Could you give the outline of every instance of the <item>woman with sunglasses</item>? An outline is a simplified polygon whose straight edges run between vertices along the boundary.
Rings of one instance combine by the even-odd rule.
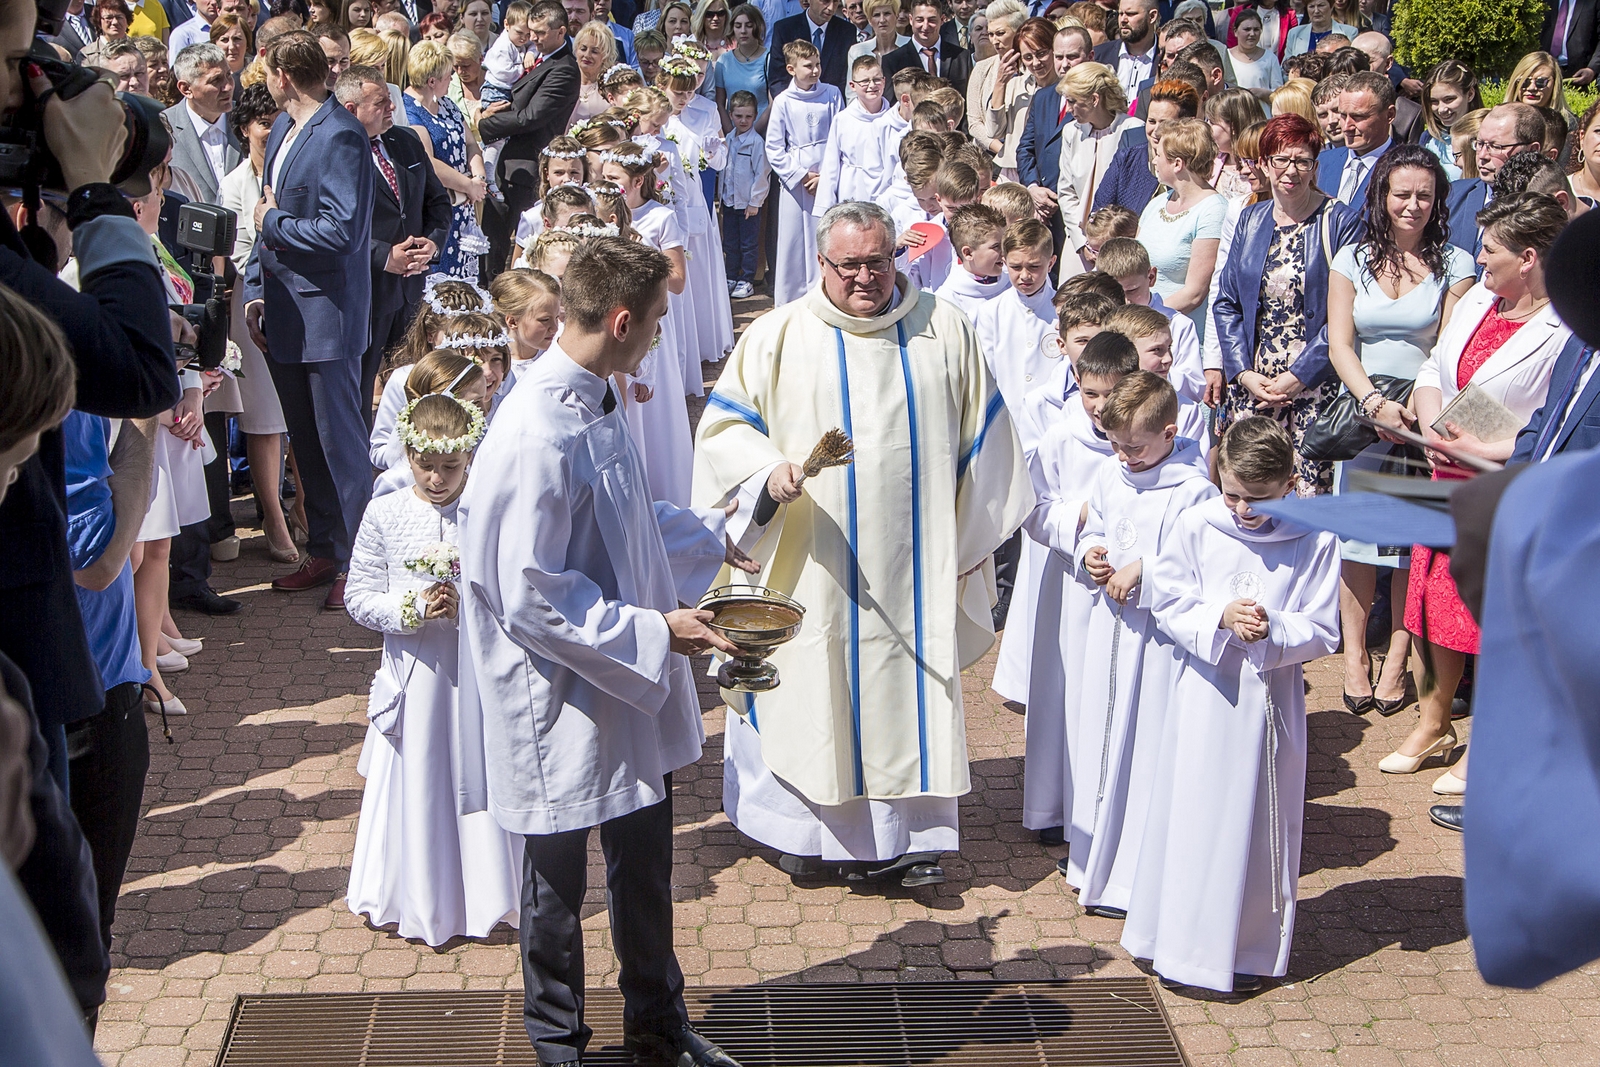
[[[1505,101],[1526,103],[1536,107],[1557,110],[1570,125],[1574,120],[1566,104],[1561,70],[1554,57],[1549,52],[1529,52],[1516,64],[1506,82]]]
[[[711,62],[715,62],[720,55],[732,47],[730,14],[731,8],[729,0],[699,0],[691,19],[691,31],[696,39],[711,55]]]

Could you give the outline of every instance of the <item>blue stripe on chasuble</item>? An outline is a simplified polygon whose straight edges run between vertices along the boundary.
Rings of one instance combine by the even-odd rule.
[[[915,391],[903,323],[897,323],[897,334],[900,362],[906,393],[910,442],[911,477],[912,556],[914,588],[914,627],[920,790],[925,793],[929,788],[924,641],[922,553],[921,544],[920,449]]]
[[[706,405],[720,408],[749,424],[764,436],[768,436],[768,429],[763,419],[754,409],[739,403],[713,390],[706,398]]]
[[[759,728],[756,707],[756,696],[752,693],[747,695],[747,715],[750,726],[754,730],[759,734]]]
[[[850,674],[853,734],[853,766],[856,796],[865,795],[861,733],[860,626],[857,497],[856,467],[853,463],[845,467],[847,484],[847,534],[850,548],[849,593],[851,605],[850,642]],[[837,356],[842,408],[843,431],[847,437],[853,437],[850,394],[845,342],[842,331],[836,327]]]
[[[963,477],[971,461],[982,447],[987,433],[1004,407],[1004,396],[997,390],[990,400],[982,426],[974,438],[971,446],[958,462],[957,479]]]

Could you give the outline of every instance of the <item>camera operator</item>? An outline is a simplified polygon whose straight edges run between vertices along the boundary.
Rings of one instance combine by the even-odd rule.
[[[0,97],[8,116],[43,107],[44,141],[61,165],[67,197],[40,211],[64,213],[81,270],[81,294],[55,278],[55,265],[35,262],[9,217],[0,220],[0,280],[58,325],[70,345],[76,367],[78,409],[108,417],[151,417],[175,405],[180,397],[172,347],[173,325],[151,246],[122,194],[108,182],[126,141],[123,113],[108,84],[98,84],[71,99],[61,99],[30,56],[37,16],[32,4],[11,3],[0,8]],[[42,436],[37,456],[26,462],[0,508],[0,537],[12,558],[0,579],[7,610],[0,614],[0,656],[14,662],[31,685],[33,715],[48,747],[48,759],[35,769],[31,801],[38,827],[37,841],[18,874],[87,1016],[102,1002],[110,958],[101,940],[91,860],[81,832],[63,803],[66,761],[65,726],[104,713],[105,697],[78,608],[65,533],[65,481],[61,435],[54,431]]]

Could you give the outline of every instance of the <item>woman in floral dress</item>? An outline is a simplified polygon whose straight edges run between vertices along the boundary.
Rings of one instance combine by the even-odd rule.
[[[447,93],[454,70],[453,56],[441,43],[422,40],[410,52],[407,74],[411,84],[404,95],[407,118],[433,159],[435,172],[451,195],[454,205],[451,229],[432,273],[477,279],[479,256],[488,251],[488,242],[478,224],[475,211],[486,195],[485,166],[482,151],[466,122],[465,116]]]
[[[1214,319],[1222,348],[1224,380],[1229,384],[1218,416],[1223,426],[1248,415],[1266,415],[1284,426],[1298,450],[1307,430],[1338,390],[1339,382],[1329,362],[1325,329],[1329,263],[1337,250],[1354,239],[1362,224],[1359,211],[1325,197],[1315,186],[1315,169],[1322,138],[1316,128],[1297,115],[1282,115],[1269,122],[1261,135],[1260,156],[1270,183],[1271,200],[1246,207],[1241,214],[1215,304]],[[1297,454],[1295,488],[1303,497],[1332,491],[1332,463],[1309,461]]]

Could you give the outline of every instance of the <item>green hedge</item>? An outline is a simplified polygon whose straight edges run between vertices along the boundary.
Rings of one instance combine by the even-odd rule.
[[[1547,5],[1545,0],[1397,0],[1393,14],[1393,36],[1397,44],[1395,57],[1419,78],[1437,62],[1451,57],[1469,64],[1483,78],[1506,75],[1523,55],[1538,48],[1539,36]]]
[[[1600,98],[1600,84],[1592,84],[1586,87],[1576,87],[1567,82],[1564,86],[1564,94],[1568,109],[1573,116],[1582,116],[1588,108]],[[1506,89],[1504,81],[1495,81],[1482,84],[1480,90],[1484,106],[1493,107],[1503,102]]]

